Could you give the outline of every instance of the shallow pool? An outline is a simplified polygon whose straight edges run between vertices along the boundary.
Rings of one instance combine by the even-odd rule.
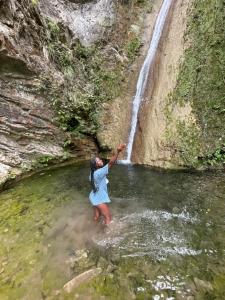
[[[105,230],[101,225],[95,226],[92,221],[92,209],[88,199],[90,187],[88,180],[89,170],[87,163],[40,173],[21,182],[0,194],[0,236],[1,240],[0,251],[0,299],[25,299],[29,300],[50,299],[171,299],[224,299],[225,288],[225,178],[223,173],[197,173],[156,171],[146,167],[116,165],[111,171],[109,176],[109,189],[112,202],[113,223]],[[63,285],[73,277],[96,266],[102,268],[102,273],[90,281],[82,284],[69,295],[62,290]]]

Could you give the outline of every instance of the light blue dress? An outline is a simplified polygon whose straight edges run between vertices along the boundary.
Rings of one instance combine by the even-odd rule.
[[[108,195],[107,185],[108,181],[108,180],[106,177],[109,171],[109,167],[108,164],[103,167],[98,169],[94,172],[94,180],[97,190],[94,194],[93,190],[89,195],[89,199],[92,204],[92,205],[96,206],[103,203],[110,203],[111,201]],[[91,174],[89,177],[89,180],[91,180]]]

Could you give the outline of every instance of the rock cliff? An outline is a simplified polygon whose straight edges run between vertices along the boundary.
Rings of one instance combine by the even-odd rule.
[[[224,98],[225,94],[224,83],[225,54],[224,33],[224,11],[225,6],[223,1],[218,1],[176,0],[173,4],[167,24],[164,29],[161,41],[149,79],[148,87],[140,111],[132,158],[134,162],[164,168],[195,168],[199,169],[216,168],[223,169],[225,164],[225,130],[224,121],[225,103]]]
[[[0,124],[0,173],[1,183],[22,173],[37,168],[46,166],[50,163],[56,163],[69,157],[85,159],[100,149],[111,149],[117,141],[122,141],[127,137],[129,122],[125,127],[122,135],[124,139],[120,139],[121,130],[114,132],[114,143],[106,141],[100,136],[105,129],[103,120],[108,114],[112,115],[106,107],[109,102],[121,95],[122,90],[124,96],[128,81],[126,75],[134,72],[131,67],[139,51],[141,44],[139,36],[144,21],[143,17],[146,10],[151,10],[152,0],[148,5],[143,1],[114,1],[110,0],[84,1],[54,0],[55,1],[35,0],[8,1],[1,0],[0,23]]]
[[[0,83],[1,87],[0,95],[0,174],[2,183],[10,175],[14,176],[19,172],[32,168],[37,161],[44,162],[56,157],[63,158],[65,154],[64,143],[68,137],[67,133],[61,129],[56,117],[57,113],[53,108],[49,100],[48,90],[43,93],[43,77],[47,74],[50,79],[61,87],[62,94],[66,80],[63,72],[50,56],[49,45],[51,38],[49,23],[52,19],[62,24],[67,45],[77,39],[86,45],[100,40],[114,21],[115,14],[113,1],[102,1],[83,3],[79,1],[32,1],[28,0],[18,1],[0,1]],[[90,151],[96,151],[96,146],[91,139],[84,138],[72,143],[75,150],[72,155],[85,158],[90,156]]]
[[[109,151],[121,142],[126,142],[129,136],[132,103],[139,71],[143,62],[162,0],[142,1],[125,1],[103,0],[92,1],[80,0],[31,0],[11,1],[0,0],[0,23],[0,183],[22,172],[70,157],[77,158],[88,158],[99,149]],[[202,0],[174,0],[161,40],[150,76],[143,103],[140,110],[132,157],[133,162],[164,168],[223,166],[225,161],[224,121],[224,97],[223,78],[225,61],[224,56],[224,4],[222,0],[217,3],[206,3]]]
[[[183,1],[174,1],[169,14],[167,23],[165,27],[158,51],[149,77],[149,81],[144,100],[140,109],[139,118],[136,136],[133,149],[133,159],[135,162],[158,167],[171,168],[177,168],[183,164],[182,160],[176,152],[173,144],[168,142],[167,137],[168,130],[173,130],[175,125],[167,123],[167,108],[169,95],[176,86],[179,69],[180,64],[183,58],[185,48],[184,37],[186,29],[188,8],[192,5],[190,0]],[[170,117],[174,122],[182,120],[187,124],[196,122],[192,114],[190,105],[187,104],[182,106],[173,102],[172,106],[174,106]],[[176,138],[174,134],[171,139],[175,142]],[[177,155],[176,163],[174,160],[175,155]]]

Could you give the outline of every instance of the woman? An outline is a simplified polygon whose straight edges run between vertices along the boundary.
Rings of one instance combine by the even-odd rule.
[[[126,145],[122,144],[118,146],[116,154],[113,155],[108,164],[104,165],[102,160],[98,157],[92,159],[90,164],[91,170],[90,179],[92,186],[92,190],[89,196],[89,199],[93,206],[94,210],[94,221],[97,223],[101,215],[104,217],[104,224],[107,225],[111,222],[112,218],[108,205],[111,201],[108,195],[107,186],[108,180],[106,177],[109,171],[109,169],[113,166],[117,159],[120,152],[124,150]]]

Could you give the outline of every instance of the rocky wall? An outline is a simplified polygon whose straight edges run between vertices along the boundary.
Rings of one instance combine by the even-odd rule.
[[[47,161],[53,158],[63,158],[69,154],[65,152],[64,145],[69,135],[63,131],[56,119],[56,114],[47,96],[48,91],[43,92],[43,77],[46,73],[58,86],[62,86],[62,94],[65,81],[64,75],[55,63],[50,57],[48,49],[48,42],[50,35],[47,21],[51,18],[60,23],[65,30],[65,34],[68,43],[79,38],[81,43],[92,43],[102,37],[108,27],[112,25],[114,12],[113,7],[113,2],[107,3],[103,1],[86,3],[69,1],[32,1],[28,0],[18,1],[2,1],[0,3],[1,8],[0,13],[0,137],[0,174],[2,183],[10,176],[14,176],[31,168],[38,160]],[[83,138],[82,140],[74,139],[71,143],[71,151],[69,155],[81,158],[89,158],[92,152],[97,151],[94,141],[90,138]]]

